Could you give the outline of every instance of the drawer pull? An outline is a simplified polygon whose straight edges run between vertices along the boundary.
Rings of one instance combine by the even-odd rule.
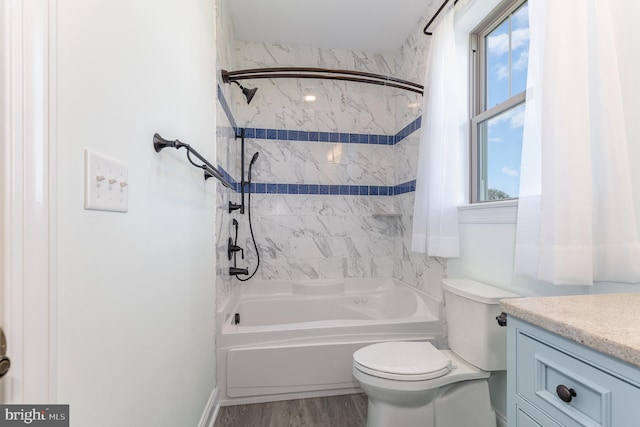
[[[501,313],[501,314],[496,317],[497,322],[500,327],[506,327],[507,325],[507,314],[504,312]]]
[[[568,388],[564,385],[558,385],[556,389],[556,392],[559,398],[563,401],[567,403],[571,402],[573,397],[576,397],[576,392],[573,388]]]

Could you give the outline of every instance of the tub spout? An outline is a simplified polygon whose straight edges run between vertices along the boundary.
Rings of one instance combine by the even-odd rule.
[[[248,269],[246,268],[242,268],[230,267],[229,270],[229,274],[233,276],[238,275],[248,275]]]

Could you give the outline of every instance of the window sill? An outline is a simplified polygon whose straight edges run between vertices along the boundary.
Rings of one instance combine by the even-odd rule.
[[[508,200],[504,201],[488,202],[458,206],[458,215],[460,224],[515,224],[517,220],[517,214],[518,200]]]

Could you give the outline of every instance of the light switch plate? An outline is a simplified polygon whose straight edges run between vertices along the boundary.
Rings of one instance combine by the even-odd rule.
[[[128,166],[123,163],[87,149],[84,150],[85,172],[85,199],[84,208],[90,210],[95,210],[119,212],[128,212],[128,195],[129,191],[128,172]]]

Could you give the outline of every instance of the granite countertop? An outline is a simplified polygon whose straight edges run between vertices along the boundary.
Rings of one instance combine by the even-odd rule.
[[[501,300],[501,309],[509,315],[513,316],[608,355],[640,367],[640,293],[625,293],[623,294],[602,294],[548,297],[518,298]]]

